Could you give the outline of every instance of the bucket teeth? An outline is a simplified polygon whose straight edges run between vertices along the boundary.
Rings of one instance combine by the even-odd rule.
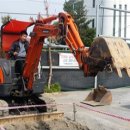
[[[121,78],[122,78],[122,74],[121,69],[116,68],[118,76]]]
[[[130,77],[130,69],[128,68],[129,69],[125,69],[129,77]]]

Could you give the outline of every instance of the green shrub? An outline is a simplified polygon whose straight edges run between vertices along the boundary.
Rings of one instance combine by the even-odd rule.
[[[44,92],[49,93],[56,92],[60,92],[61,91],[61,87],[59,83],[53,83],[55,84],[51,84],[50,89],[49,89],[47,84],[44,88]]]

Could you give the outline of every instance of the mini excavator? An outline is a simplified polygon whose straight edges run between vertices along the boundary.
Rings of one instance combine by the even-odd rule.
[[[29,22],[14,20],[13,19],[8,22],[1,27],[1,47],[0,70],[0,95],[1,99],[0,102],[0,106],[14,106],[38,104],[43,104],[54,103],[54,101],[50,99],[44,99],[40,97],[40,94],[43,93],[43,85],[40,79],[34,80],[34,76],[37,71],[38,65],[42,50],[44,46],[44,39],[53,36],[57,36],[64,40],[73,54],[77,61],[79,65],[80,69],[82,69],[84,73],[84,76],[96,76],[99,71],[104,71],[104,70],[108,71],[115,70],[120,77],[122,77],[121,69],[124,69],[130,77],[130,59],[130,51],[128,46],[125,41],[119,38],[100,37],[96,37],[90,48],[86,48],[81,39],[76,25],[75,24],[73,19],[70,14],[66,13],[60,13],[56,16],[52,16],[47,18],[43,18],[34,22]],[[26,30],[29,26],[33,26],[33,30],[30,34],[31,37],[29,47],[27,53],[26,59],[25,59],[22,73],[19,74],[19,77],[16,77],[15,69],[15,65],[17,61],[11,60],[8,55],[8,52],[13,42],[18,39],[20,32]],[[103,104],[110,104],[111,100],[112,100],[111,93],[108,93],[107,89],[99,88],[93,91],[85,101],[89,101],[94,100]],[[45,108],[32,108],[26,111],[33,111],[37,110],[39,112],[47,111],[51,110],[52,111],[56,108],[43,107]],[[21,108],[20,110],[8,111],[4,113],[16,113],[20,114]],[[58,20],[58,24],[54,25],[50,24],[53,20]],[[97,93],[101,93],[99,98]],[[19,85],[21,89],[19,91]],[[96,96],[95,95],[96,92]]]

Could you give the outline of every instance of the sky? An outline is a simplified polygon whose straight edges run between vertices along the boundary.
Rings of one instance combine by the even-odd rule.
[[[46,12],[45,9],[44,0],[0,0],[0,19],[3,16],[8,15],[8,14],[13,18],[20,20],[28,20],[30,17],[31,16],[34,18],[36,18],[36,15],[28,15],[12,14],[9,13],[19,13],[32,14],[36,14],[41,13],[45,17]],[[49,15],[55,15],[59,13],[59,12],[63,12],[63,5],[65,1],[66,0],[46,0],[48,1],[48,5]],[[7,13],[2,13],[4,12],[9,12]],[[1,26],[1,22],[0,20],[0,24]]]

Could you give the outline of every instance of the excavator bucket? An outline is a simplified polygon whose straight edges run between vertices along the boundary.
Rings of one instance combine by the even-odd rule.
[[[98,87],[93,89],[82,103],[87,104],[93,106],[97,106],[110,105],[112,101],[112,96],[111,92],[107,90],[104,86],[98,86]]]
[[[108,37],[98,37],[97,39],[96,37],[92,45],[89,50],[89,57],[93,60],[92,65],[91,67],[90,65],[90,72],[94,72],[96,74],[100,71],[102,71],[106,70],[110,72],[114,72],[113,71],[117,72],[118,76],[121,77],[122,77],[122,70],[125,70],[128,76],[130,77],[130,50],[128,45],[125,41],[120,38]],[[111,104],[112,100],[112,93],[105,88],[106,87],[100,86],[91,91],[87,97],[83,102],[94,106],[101,105],[107,105]],[[100,61],[104,61],[105,62],[100,62]]]
[[[94,69],[98,69],[96,70],[101,71],[106,70],[110,72],[116,71],[119,77],[122,77],[122,69],[123,71],[124,69],[130,78],[130,49],[128,45],[125,41],[120,38],[110,37],[98,37],[97,39],[96,37],[89,50],[89,57],[95,59],[95,64],[99,61],[104,61],[104,63],[100,62],[104,65],[102,66],[100,63],[100,69],[95,67],[92,68]],[[90,71],[92,71],[91,68]]]

